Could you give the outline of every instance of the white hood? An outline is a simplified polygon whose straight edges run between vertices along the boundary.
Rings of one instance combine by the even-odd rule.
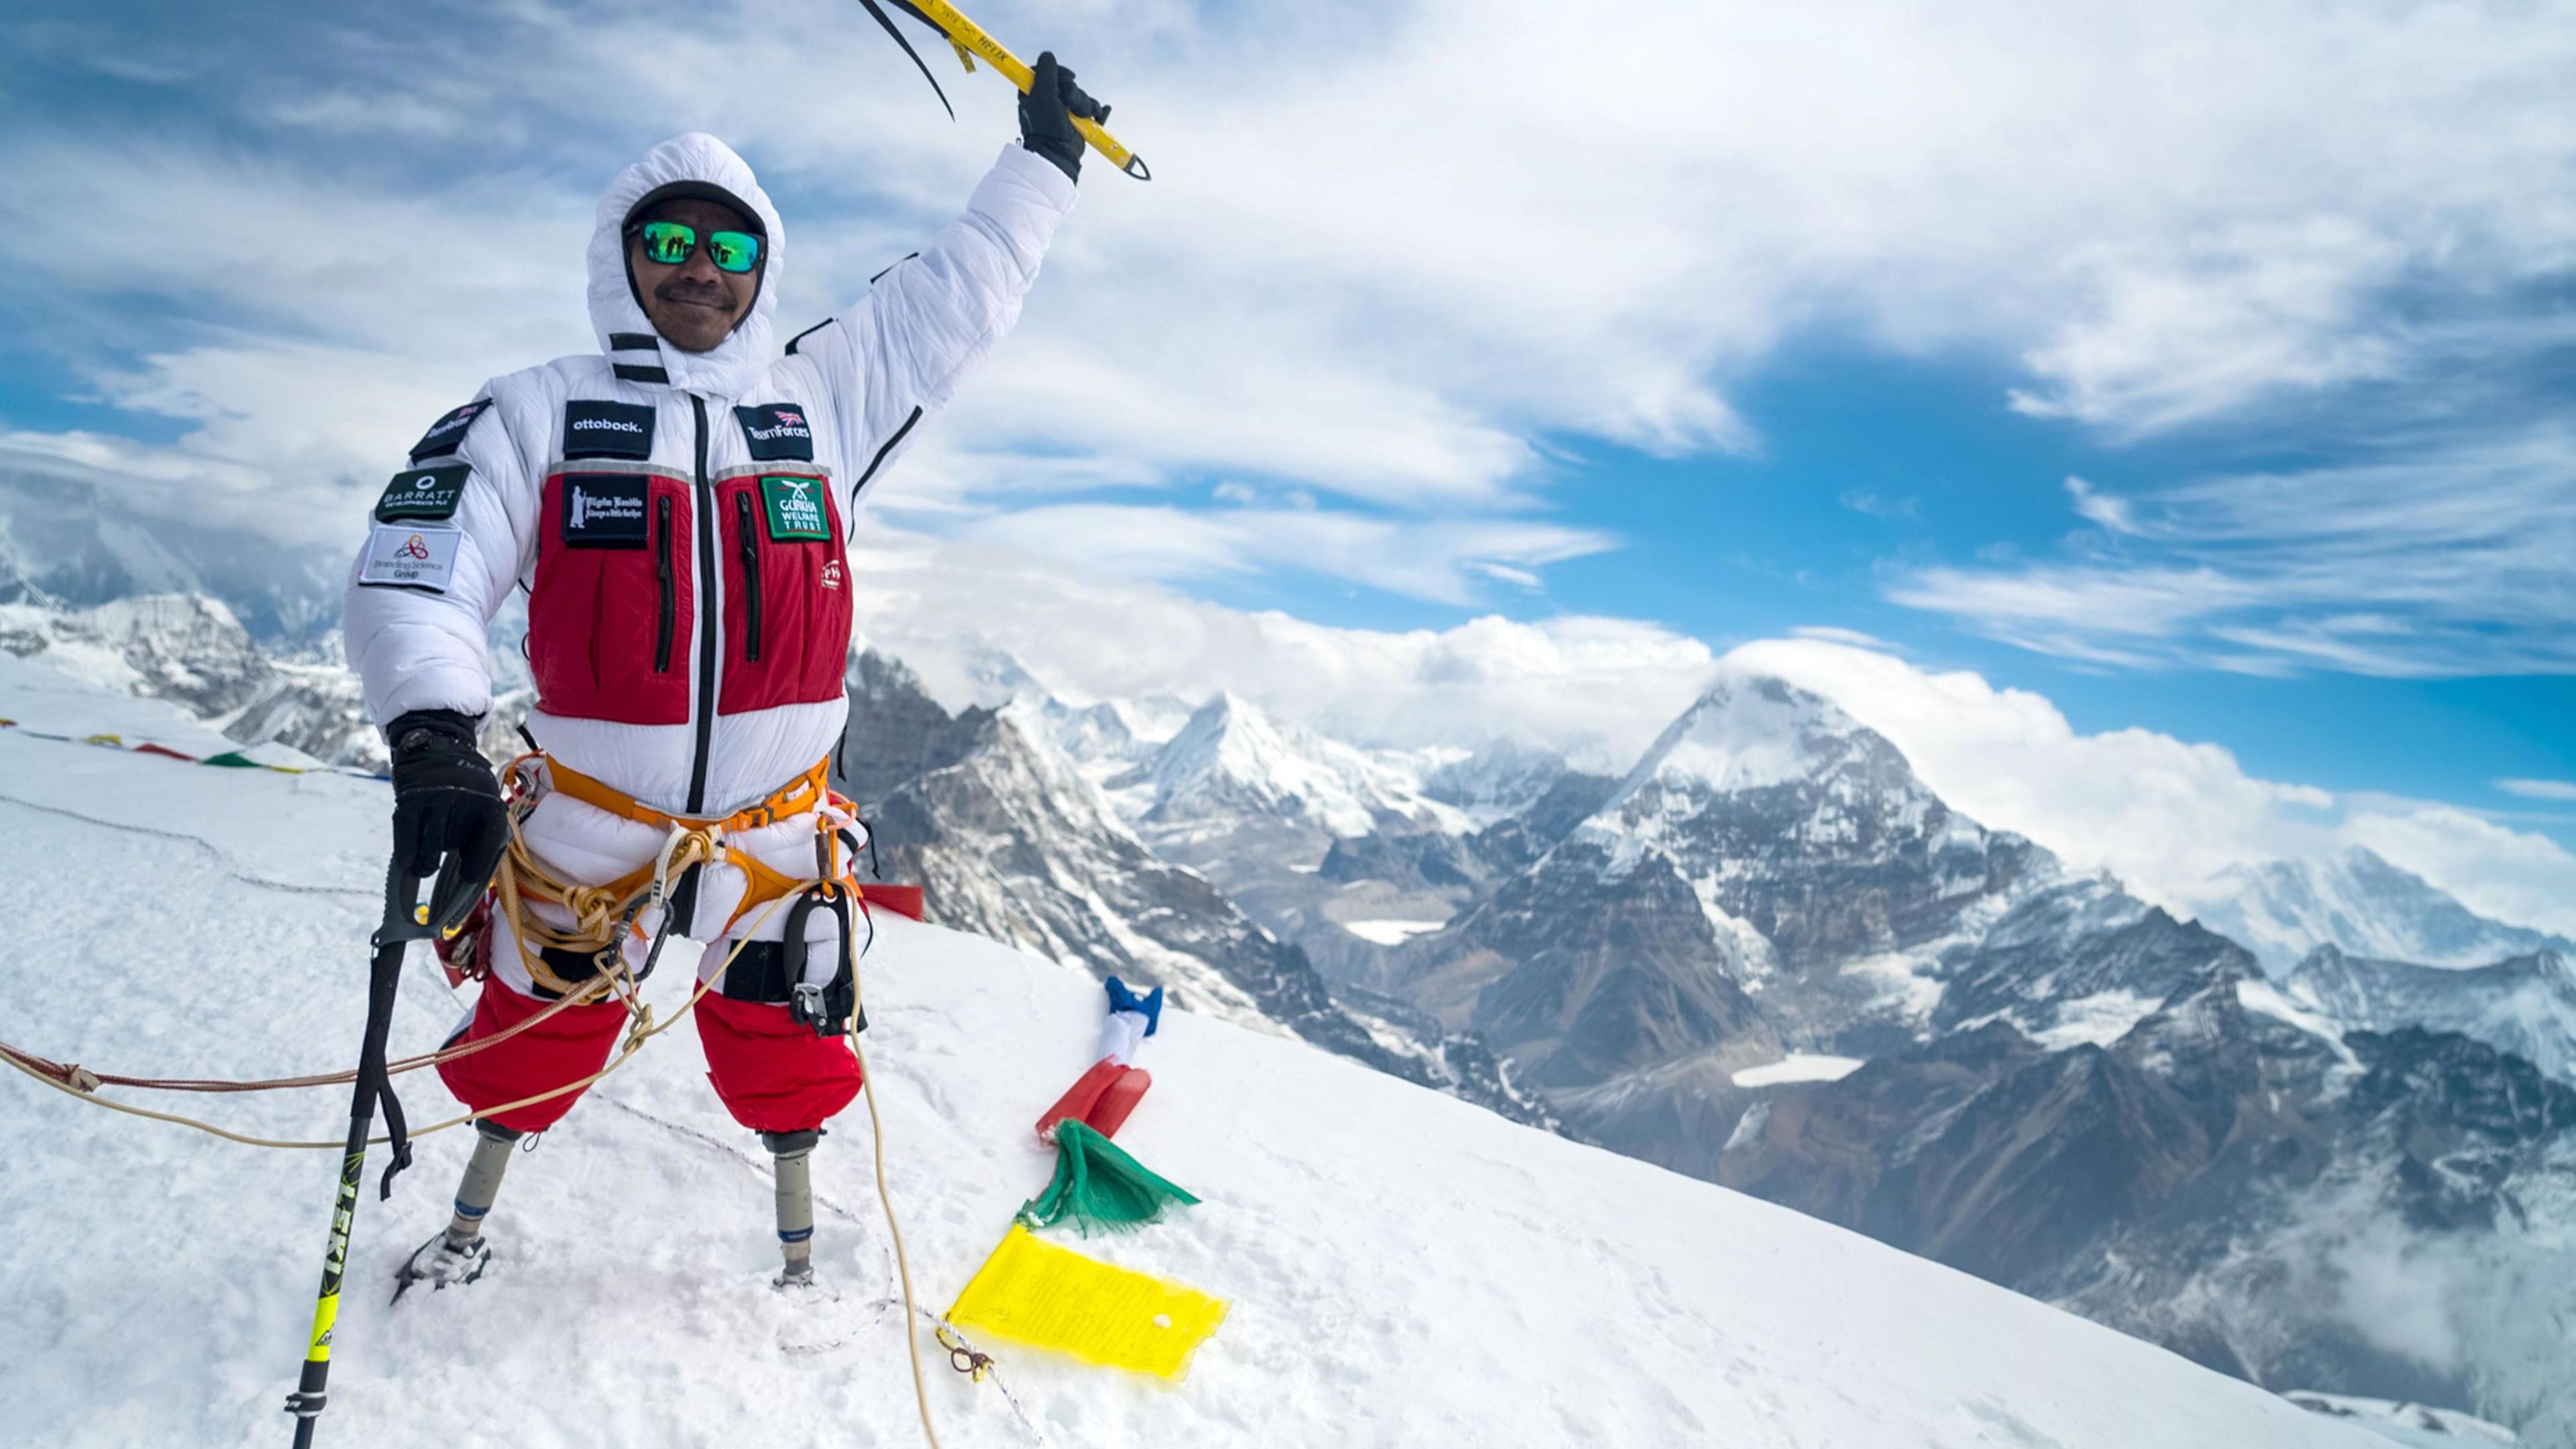
[[[655,329],[634,296],[626,271],[623,226],[635,203],[655,189],[677,182],[701,182],[721,188],[757,214],[766,233],[764,273],[751,313],[720,346],[706,353],[689,353],[662,340],[657,343],[662,366],[675,389],[735,397],[750,392],[769,363],[775,297],[782,280],[785,245],[783,222],[747,163],[720,139],[694,131],[664,141],[619,174],[599,200],[594,233],[588,251],[589,309],[601,350],[624,361],[642,362],[641,350],[614,348],[612,334],[655,334]]]

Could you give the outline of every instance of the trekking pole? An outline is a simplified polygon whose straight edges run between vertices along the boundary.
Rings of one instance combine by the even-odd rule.
[[[329,1238],[308,1346],[297,1391],[289,1396],[286,1410],[296,1416],[294,1449],[311,1449],[318,1416],[324,1410],[334,1328],[365,1158],[379,1096],[383,1101],[393,1159],[383,1178],[382,1191],[388,1197],[393,1176],[410,1163],[407,1130],[399,1103],[392,1094],[386,1074],[386,1044],[407,943],[436,937],[439,925],[423,920],[419,900],[421,879],[389,866],[383,919],[373,935],[367,1016],[352,1100],[350,1126],[337,1185]]]
[[[891,0],[894,5],[943,33],[970,73],[974,68],[973,58],[978,55],[1025,94],[1033,85],[1032,69],[946,0]],[[1125,174],[1140,180],[1152,179],[1146,164],[1095,121],[1076,115],[1072,122],[1085,141]],[[878,7],[870,0],[862,0],[874,12]]]

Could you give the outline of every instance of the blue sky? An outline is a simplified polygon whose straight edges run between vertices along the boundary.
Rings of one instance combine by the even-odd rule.
[[[1161,178],[1141,187],[1096,168],[1021,330],[888,491],[882,521],[960,571],[993,554],[1219,611],[1277,610],[1356,642],[1424,630],[1463,650],[1476,618],[1515,620],[1567,649],[1679,661],[1804,629],[2046,698],[2081,736],[2135,730],[2224,747],[2251,778],[2457,809],[2508,833],[2576,848],[2576,638],[2576,106],[2576,28],[2549,7],[2099,6],[1664,6],[1621,35],[1568,25],[1562,6],[1022,3],[975,7],[1008,42],[1066,52]],[[848,0],[555,7],[512,1],[314,16],[309,7],[122,4],[0,24],[0,157],[18,180],[1,211],[0,469],[76,471],[161,516],[257,526],[298,547],[333,547],[401,444],[489,374],[588,344],[578,268],[590,197],[625,158],[677,129],[716,129],[760,165],[791,229],[780,325],[823,315],[951,211],[1011,127],[1001,88],[943,64],[955,126]],[[1105,686],[1151,675],[1059,645],[1058,669]],[[1292,701],[1304,681],[1252,674],[1234,683]],[[1569,619],[1631,621],[1604,646]]]

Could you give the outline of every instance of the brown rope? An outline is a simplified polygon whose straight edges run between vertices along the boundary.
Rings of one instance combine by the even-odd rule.
[[[349,1084],[355,1080],[355,1068],[324,1074],[251,1080],[154,1078],[93,1071],[75,1063],[59,1062],[0,1040],[0,1057],[23,1070],[85,1093],[94,1092],[102,1085],[148,1090],[207,1093],[237,1093]],[[489,1037],[397,1060],[386,1067],[389,1077],[465,1057],[507,1041],[571,1007],[590,1004],[610,993],[611,983],[604,977],[588,981],[535,1014]]]

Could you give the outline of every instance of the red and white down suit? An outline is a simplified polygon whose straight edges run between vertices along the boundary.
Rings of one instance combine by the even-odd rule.
[[[527,654],[539,697],[529,724],[555,783],[522,823],[522,840],[547,873],[566,883],[603,886],[653,862],[666,829],[574,798],[572,775],[673,818],[718,821],[787,792],[824,760],[844,731],[852,596],[844,543],[858,502],[1016,317],[1075,188],[1051,162],[1012,144],[933,244],[878,276],[858,303],[771,355],[772,315],[788,252],[782,220],[744,161],[714,137],[693,133],[665,142],[620,175],[601,199],[588,251],[589,309],[601,349],[501,377],[430,429],[379,503],[347,593],[346,645],[378,724],[426,707],[481,715],[491,706],[485,628],[515,585],[529,589]],[[638,199],[680,181],[713,185],[756,214],[766,230],[766,266],[753,312],[718,349],[694,355],[659,340],[629,285],[622,227]],[[811,1129],[850,1103],[860,1082],[848,1047],[790,1019],[781,967],[741,969],[699,1000],[696,1019],[715,1089],[743,1126],[768,1133]],[[520,1036],[441,1066],[450,1088],[471,1107],[511,1102],[596,1072],[613,1047],[626,1013],[610,1001],[568,1009]],[[744,909],[750,874],[719,859],[673,900],[675,934],[703,942],[702,981],[740,940],[779,941],[788,911]],[[857,828],[807,790],[776,823],[731,832],[725,842],[791,880],[816,877],[818,836],[829,840],[829,875],[846,874]],[[508,925],[496,911],[487,982],[466,1035],[488,1038],[543,1008]],[[805,977],[824,985],[840,961],[835,915],[811,912]],[[573,1093],[500,1115],[502,1126],[542,1131],[570,1108]],[[569,928],[572,917],[547,904],[526,905],[551,927]],[[640,966],[644,938],[627,934],[627,962]]]

